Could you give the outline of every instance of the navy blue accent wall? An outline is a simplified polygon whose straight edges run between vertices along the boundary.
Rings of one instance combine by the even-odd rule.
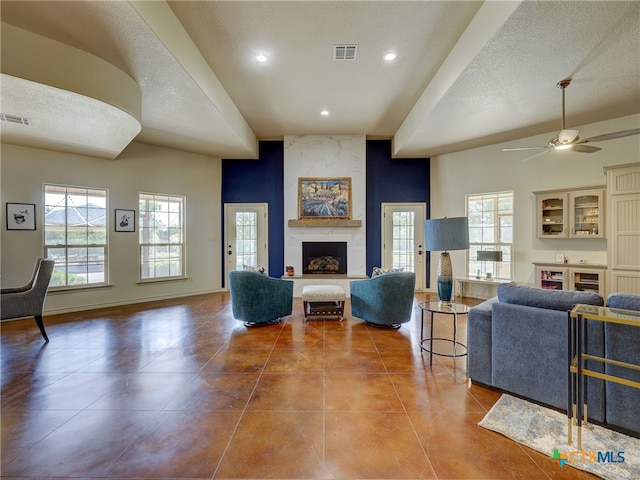
[[[273,277],[278,277],[284,274],[284,143],[280,141],[261,141],[259,145],[259,160],[222,160],[222,204],[229,203],[267,203],[269,207],[269,274]],[[427,218],[430,206],[430,159],[391,159],[391,140],[367,140],[366,188],[367,192],[366,209],[366,262],[367,273],[381,264],[381,202],[427,202]],[[224,265],[226,253],[225,247],[222,253]],[[227,285],[224,277],[222,285]],[[427,285],[430,278],[427,274]]]
[[[259,146],[259,158],[250,160],[222,160],[222,198],[223,210],[225,203],[267,203],[269,220],[268,227],[269,260],[269,275],[276,278],[284,275],[284,184],[284,143],[280,141],[260,141]],[[225,261],[226,248],[223,248],[223,266]],[[228,282],[223,277],[223,286]]]
[[[366,191],[367,201],[366,210],[366,266],[369,276],[374,266],[381,266],[381,202],[427,202],[427,218],[429,217],[430,201],[430,158],[392,159],[392,145],[390,140],[367,140]],[[429,285],[429,274],[424,285]],[[427,272],[429,271],[427,262]]]

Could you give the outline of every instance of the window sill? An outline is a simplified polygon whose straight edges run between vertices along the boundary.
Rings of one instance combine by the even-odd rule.
[[[191,281],[193,278],[186,276],[180,277],[167,277],[148,279],[142,280],[138,280],[136,283],[139,285],[145,285],[161,283],[174,282],[187,281]]]
[[[95,285],[87,285],[73,286],[51,287],[48,290],[48,294],[63,294],[75,292],[80,291],[93,290],[108,289],[112,288],[112,284],[97,284]]]

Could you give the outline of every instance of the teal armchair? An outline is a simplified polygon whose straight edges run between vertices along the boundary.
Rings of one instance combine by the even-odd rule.
[[[272,278],[257,272],[234,270],[229,273],[229,288],[231,296],[232,310],[235,318],[244,322],[246,326],[264,325],[278,323],[282,317],[290,315],[292,311],[294,285],[292,281]]]
[[[414,272],[391,272],[364,280],[350,281],[351,305],[352,315],[363,319],[369,324],[394,328],[399,328],[401,324],[410,321],[412,314],[416,277]]]

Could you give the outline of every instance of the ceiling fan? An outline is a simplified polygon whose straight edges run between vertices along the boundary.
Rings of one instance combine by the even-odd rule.
[[[505,148],[501,151],[512,151],[535,150],[543,149],[543,151],[525,159],[530,160],[554,150],[569,150],[582,153],[592,153],[601,150],[601,148],[586,144],[590,143],[619,138],[632,135],[640,134],[640,128],[625,130],[596,136],[584,139],[580,139],[578,129],[565,129],[565,90],[569,85],[572,79],[565,79],[557,83],[557,87],[562,90],[562,128],[557,137],[550,139],[546,146],[519,147]]]

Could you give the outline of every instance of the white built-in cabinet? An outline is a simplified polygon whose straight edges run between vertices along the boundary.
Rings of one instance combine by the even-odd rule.
[[[604,203],[605,190],[603,186],[586,188],[538,192],[534,192],[536,199],[536,236],[541,239],[552,238],[605,238]]]
[[[586,266],[567,264],[533,263],[536,267],[536,285],[540,288],[555,290],[570,290],[591,292],[606,296],[606,271],[607,267],[603,265],[592,265]]]
[[[616,292],[640,294],[640,163],[634,163],[603,168],[607,178],[607,227],[609,232],[608,247],[609,279],[609,292]]]

